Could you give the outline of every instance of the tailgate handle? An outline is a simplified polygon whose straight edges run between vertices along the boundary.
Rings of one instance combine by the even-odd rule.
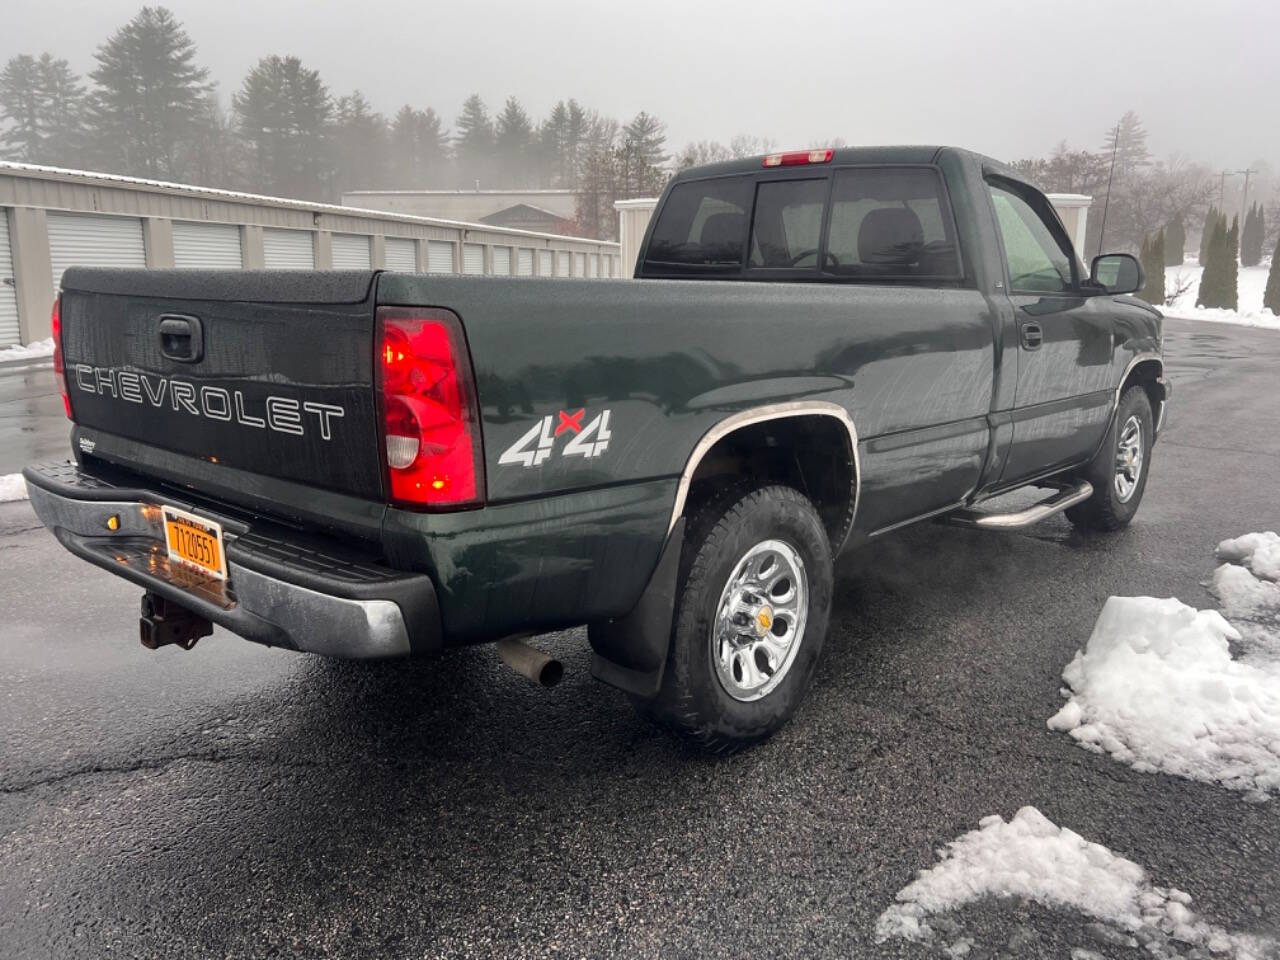
[[[195,362],[201,360],[203,353],[202,321],[195,317],[179,315],[162,315],[159,329],[162,353],[166,358],[181,362]]]

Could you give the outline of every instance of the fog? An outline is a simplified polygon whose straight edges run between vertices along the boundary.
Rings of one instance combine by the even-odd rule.
[[[378,110],[391,114],[402,103],[434,107],[450,125],[466,95],[477,92],[492,106],[514,93],[536,117],[569,96],[605,114],[627,119],[643,109],[665,121],[671,151],[693,140],[730,138],[743,133],[772,138],[780,147],[811,145],[839,137],[850,143],[948,142],[1006,159],[1045,154],[1064,138],[1075,148],[1098,149],[1107,128],[1127,109],[1143,118],[1155,158],[1177,153],[1232,169],[1280,155],[1280,56],[1280,2],[1099,2],[1051,3],[926,0],[911,3],[653,2],[642,4],[551,2],[424,3],[417,0],[341,3],[324,0],[168,0],[167,5],[186,27],[225,104],[249,68],[267,53],[293,54],[318,71],[335,94],[360,89]],[[35,3],[6,0],[0,58],[49,50],[84,75],[97,45],[139,11],[139,0],[52,0]]]

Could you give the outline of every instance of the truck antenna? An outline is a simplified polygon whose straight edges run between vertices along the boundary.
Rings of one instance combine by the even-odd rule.
[[[1107,215],[1109,204],[1109,196],[1111,191],[1121,126],[1118,121],[1115,131],[1113,143],[1113,148],[1106,194],[1104,200],[1104,207],[1099,236],[1097,256],[1101,256]]]

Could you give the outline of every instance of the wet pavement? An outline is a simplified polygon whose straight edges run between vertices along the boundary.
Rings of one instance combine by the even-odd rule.
[[[830,634],[815,688],[795,721],[773,740],[741,756],[715,761],[684,748],[637,716],[622,695],[590,679],[581,630],[540,640],[567,663],[564,683],[540,691],[505,669],[487,647],[458,651],[431,663],[345,664],[260,648],[219,631],[192,651],[144,651],[135,640],[138,590],[62,552],[22,502],[0,511],[0,957],[840,956],[940,956],[935,947],[871,940],[876,917],[942,846],[993,813],[1009,818],[1023,804],[1145,866],[1155,883],[1183,888],[1206,918],[1233,931],[1280,934],[1280,809],[1204,784],[1135,772],[1044,727],[1061,703],[1061,674],[1109,594],[1170,595],[1204,608],[1216,541],[1251,530],[1280,529],[1280,336],[1268,331],[1170,321],[1167,349],[1176,400],[1136,523],[1116,536],[1080,537],[1060,517],[1020,533],[993,534],[926,524],[886,538],[842,561]],[[1028,904],[994,902],[963,911],[976,956],[1067,956],[1080,945],[1109,958],[1142,954],[1089,939],[1081,918]],[[51,376],[19,386],[0,370],[0,474],[17,468],[12,443],[37,458],[64,447],[66,434]]]

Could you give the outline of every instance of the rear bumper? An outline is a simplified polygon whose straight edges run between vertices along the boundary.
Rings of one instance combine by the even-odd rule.
[[[243,637],[264,644],[344,658],[384,658],[438,650],[441,644],[440,618],[434,586],[428,576],[392,570],[342,552],[341,548],[222,516],[167,493],[115,485],[68,463],[31,466],[23,471],[32,505],[41,520],[71,553],[178,604]],[[229,577],[225,581],[208,578],[168,559],[158,507],[162,504],[180,507],[223,524]],[[118,529],[108,530],[107,520],[117,516]]]

